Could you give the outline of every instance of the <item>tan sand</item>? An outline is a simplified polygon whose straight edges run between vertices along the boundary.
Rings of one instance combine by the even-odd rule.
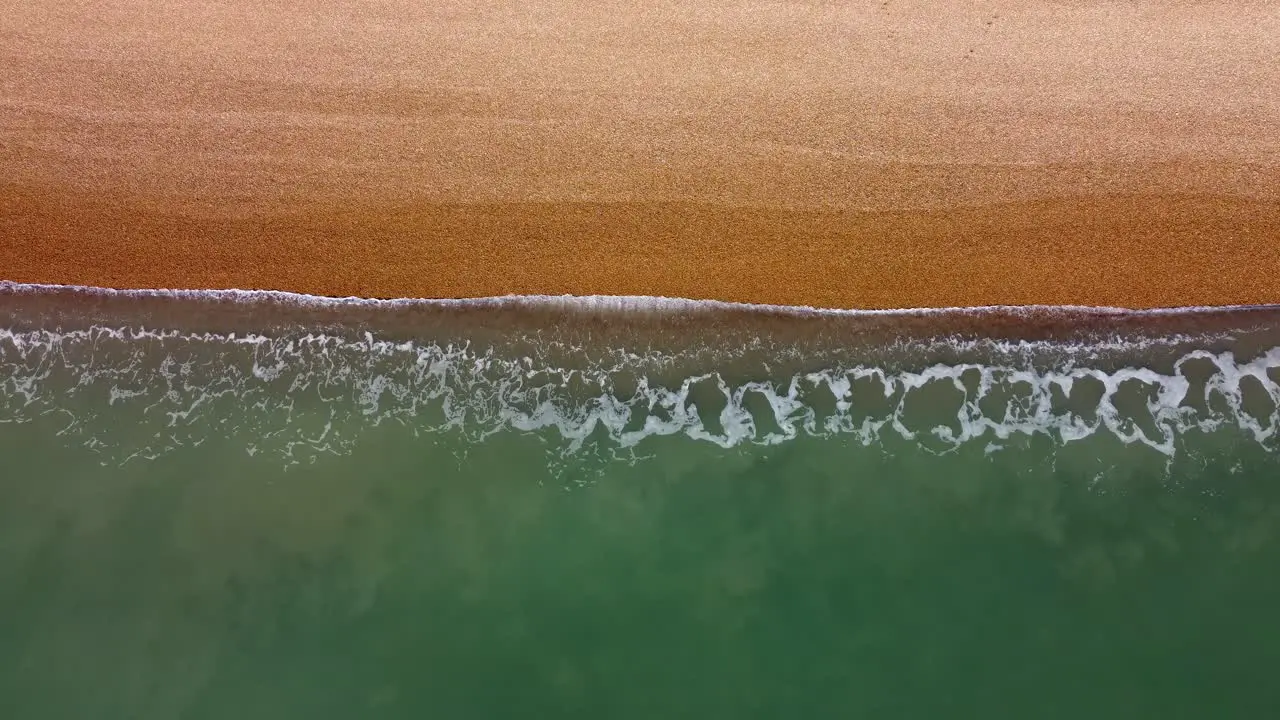
[[[143,0],[46,0],[7,8],[0,33],[0,279],[115,286],[272,288],[331,295],[454,297],[516,293],[641,294],[845,307],[900,307],[1030,303],[1151,306],[1280,302],[1280,6],[1260,0],[1197,1],[991,0],[984,2],[586,2],[282,2]]]

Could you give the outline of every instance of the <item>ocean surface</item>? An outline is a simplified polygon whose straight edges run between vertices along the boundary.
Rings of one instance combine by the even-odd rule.
[[[5,718],[955,718],[1267,718],[1280,701],[1280,307],[1134,312],[1079,307],[847,313],[639,298],[506,298],[457,302],[332,300],[276,293],[129,292],[0,283],[0,697]]]

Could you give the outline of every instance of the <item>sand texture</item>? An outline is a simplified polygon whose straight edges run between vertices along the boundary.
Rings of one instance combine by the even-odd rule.
[[[123,287],[268,288],[330,295],[458,297],[519,293],[640,294],[838,307],[898,307],[1041,303],[1136,306],[1280,303],[1280,3],[1245,0],[993,0],[986,2],[741,2],[733,0],[476,2],[169,0],[40,0],[6,4],[0,24],[0,279]]]

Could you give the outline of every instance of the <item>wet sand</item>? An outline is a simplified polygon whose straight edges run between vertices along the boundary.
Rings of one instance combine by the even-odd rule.
[[[260,6],[240,0],[200,5],[150,0],[139,3],[44,2],[20,7],[0,38],[0,279],[123,287],[258,288],[373,297],[465,297],[510,294],[645,294],[767,303],[869,308],[1037,303],[1139,307],[1280,302],[1280,10],[1260,2],[882,3],[595,3],[548,2],[425,8],[404,1]]]

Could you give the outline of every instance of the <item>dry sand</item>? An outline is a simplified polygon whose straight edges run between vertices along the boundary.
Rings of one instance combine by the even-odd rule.
[[[0,44],[0,279],[114,286],[271,288],[332,295],[455,297],[514,293],[641,294],[845,307],[940,306],[1031,303],[1150,306],[1280,302],[1280,4],[1258,0],[875,2],[567,2],[279,1],[38,0],[4,5]]]

